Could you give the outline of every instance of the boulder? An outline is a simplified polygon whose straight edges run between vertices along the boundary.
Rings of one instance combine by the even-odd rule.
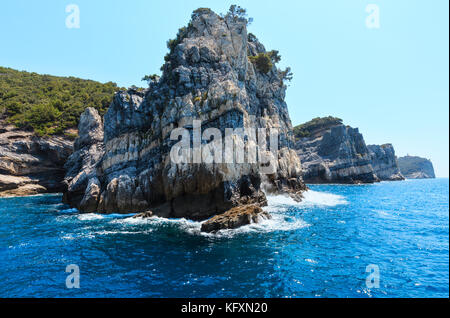
[[[201,227],[201,232],[216,232],[220,230],[229,229],[235,229],[242,226],[254,223],[258,223],[263,220],[271,219],[270,214],[261,209],[258,205],[246,205],[233,208],[223,214],[217,215],[203,223]]]

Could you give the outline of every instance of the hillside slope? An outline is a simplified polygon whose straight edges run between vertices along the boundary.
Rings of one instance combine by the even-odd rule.
[[[93,107],[101,113],[105,113],[115,92],[119,90],[116,84],[111,82],[104,84],[98,82],[71,77],[60,77],[19,71],[8,68],[0,67],[0,196],[18,196],[52,192],[61,192],[64,188],[62,181],[65,173],[64,164],[73,151],[73,141],[77,134],[77,126],[80,114],[88,107]]]
[[[115,93],[121,89],[113,82],[103,84],[95,81],[81,79],[73,77],[60,77],[14,70],[10,68],[0,67],[0,118],[21,129],[34,132],[37,136],[61,134],[72,135],[68,129],[77,127],[80,115],[87,107],[92,107],[98,110],[101,115],[105,113]]]

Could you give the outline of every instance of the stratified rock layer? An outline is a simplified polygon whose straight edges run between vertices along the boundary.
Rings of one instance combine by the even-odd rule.
[[[305,132],[303,137],[298,135],[296,145],[297,153],[302,163],[303,173],[303,179],[308,183],[372,183],[379,180],[375,174],[371,164],[371,157],[362,135],[357,128],[352,128],[334,120],[326,121],[324,120],[322,125],[308,125],[308,123],[301,126],[312,128]]]
[[[408,179],[419,179],[436,178],[432,162],[428,159],[415,156],[407,156],[398,158],[398,162],[401,173]]]
[[[62,192],[64,187],[62,182],[65,174],[64,165],[66,160],[72,152],[73,142],[67,139],[60,137],[37,137],[31,132],[21,130],[14,127],[3,122],[0,122],[0,196],[21,196],[32,195],[42,193],[49,193]]]
[[[382,145],[367,145],[372,159],[372,165],[374,172],[380,180],[387,181],[399,181],[405,179],[401,173],[398,164],[397,159],[395,155],[395,151],[392,144],[386,144]]]
[[[163,67],[163,76],[144,91],[129,90],[117,93],[104,119],[104,139],[100,142],[100,120],[94,112],[85,113],[80,122],[80,139],[76,142],[74,154],[67,164],[67,191],[64,196],[64,200],[82,211],[88,212],[93,210],[103,213],[123,213],[152,211],[154,215],[166,217],[183,217],[200,220],[222,213],[240,204],[266,205],[266,198],[262,188],[269,192],[286,192],[298,199],[306,188],[301,179],[301,165],[293,147],[292,128],[284,98],[286,87],[283,82],[284,74],[274,66],[266,74],[257,69],[247,57],[266,52],[264,46],[253,36],[247,36],[247,20],[229,15],[221,17],[209,10],[195,11],[188,27],[180,30]],[[200,163],[175,164],[168,155],[175,142],[169,138],[173,129],[183,127],[192,132],[194,120],[202,120],[202,131],[212,127],[220,129],[223,137],[225,128],[277,128],[279,133],[279,149],[277,157],[273,159],[275,170],[270,174],[263,173],[260,163],[236,163],[236,155],[233,163]],[[93,123],[99,133],[93,138],[86,138],[82,128],[85,122]],[[245,138],[243,142],[246,146],[250,143]]]

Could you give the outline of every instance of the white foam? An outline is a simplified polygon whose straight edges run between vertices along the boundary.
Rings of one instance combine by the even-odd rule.
[[[317,264],[319,262],[313,259],[305,259],[306,262],[313,264]]]
[[[102,215],[93,213],[90,213],[86,214],[80,214],[77,216],[79,220],[83,221],[87,221],[103,219],[105,217]]]
[[[330,207],[332,206],[343,205],[348,204],[348,203],[343,196],[338,195],[324,192],[320,192],[311,190],[307,190],[304,194],[303,204],[307,205],[326,206]]]
[[[149,230],[141,231],[123,231],[119,230],[115,231],[109,231],[103,230],[105,231],[100,231],[92,233],[94,235],[98,235],[102,236],[103,235],[113,235],[120,234],[127,235],[144,234],[148,234],[152,232],[153,230],[151,229],[147,229]]]
[[[343,196],[310,190],[303,194],[304,198],[301,202],[297,202],[290,197],[281,195],[275,196],[267,196],[268,206],[263,208],[272,215],[272,219],[263,220],[259,223],[251,224],[235,229],[221,230],[215,233],[205,233],[201,232],[201,226],[203,222],[197,222],[185,219],[168,219],[159,217],[143,218],[135,218],[131,215],[121,215],[117,214],[111,215],[103,215],[94,213],[77,215],[79,220],[86,221],[108,218],[108,223],[124,226],[133,226],[142,225],[146,226],[146,230],[136,231],[122,228],[119,230],[93,232],[92,234],[97,235],[131,234],[148,233],[154,231],[156,227],[171,225],[175,226],[181,230],[193,235],[198,235],[210,237],[232,237],[239,234],[252,233],[259,233],[279,231],[291,231],[311,226],[297,215],[291,217],[285,213],[289,207],[295,207],[299,208],[313,206],[322,206],[329,207],[348,203]]]
[[[297,218],[293,218],[286,216],[282,214],[273,214],[271,219],[265,219],[260,222],[247,225],[234,229],[221,230],[215,233],[208,233],[200,232],[201,236],[216,237],[232,237],[239,234],[256,233],[272,232],[281,231],[291,231],[303,228],[310,226],[310,225],[301,219]]]
[[[297,202],[290,197],[282,195],[272,196],[267,196],[268,202],[268,206],[266,210],[268,212],[276,210],[279,211],[285,210],[287,205],[288,206],[302,207],[309,206],[322,206],[331,207],[339,205],[348,204],[344,197],[339,195],[323,192],[309,190],[303,193],[304,197],[301,202]]]

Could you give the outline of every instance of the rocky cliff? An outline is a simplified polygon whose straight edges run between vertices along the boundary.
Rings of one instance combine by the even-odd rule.
[[[398,162],[401,173],[408,179],[416,179],[435,178],[435,174],[432,162],[427,159],[415,156],[407,156],[398,158]]]
[[[169,42],[170,53],[166,57],[161,78],[156,78],[145,91],[128,90],[116,94],[103,121],[93,109],[88,109],[81,118],[79,137],[75,144],[75,151],[66,165],[68,172],[66,178],[67,190],[64,195],[64,200],[81,211],[107,213],[115,212],[126,213],[150,210],[156,215],[166,217],[184,217],[196,220],[202,220],[222,213],[239,205],[266,205],[265,192],[287,193],[298,200],[306,188],[301,178],[301,168],[299,158],[293,149],[294,141],[287,106],[284,100],[286,87],[283,81],[287,74],[274,66],[276,62],[254,35],[247,34],[247,21],[244,17],[230,13],[222,17],[207,9],[199,9],[194,12],[188,26],[180,30],[176,39]],[[226,135],[226,128],[259,128],[263,131],[277,130],[278,152],[274,154],[258,144],[258,158],[265,157],[265,162],[241,161],[235,151],[227,160],[210,162],[196,161],[195,134],[203,135],[201,147],[212,146],[206,153],[215,153],[227,142],[215,134],[211,138],[212,128],[217,128],[222,135]],[[171,153],[178,141],[170,137],[178,127],[188,132],[188,146],[194,145],[193,152],[185,152],[188,162],[174,162]],[[242,139],[233,135],[230,140],[234,146],[244,146],[247,150],[254,146],[253,139],[246,135]],[[196,127],[195,119],[201,121],[200,127]],[[274,168],[270,173],[266,171],[267,166]],[[248,159],[250,153],[246,151],[244,157]],[[92,128],[83,130],[85,125]]]
[[[295,130],[297,139],[295,147],[302,163],[304,182],[311,183],[372,183],[379,180],[375,174],[371,164],[372,160],[370,153],[361,134],[358,129],[343,125],[341,120],[337,118],[330,117],[326,118],[317,118],[307,123],[296,127]]]
[[[372,163],[371,163],[375,173],[380,180],[393,181],[397,181],[405,179],[401,173],[398,164],[397,159],[395,155],[395,151],[392,144],[386,144],[382,145],[367,145],[371,156]]]
[[[21,196],[45,193],[62,192],[64,187],[62,182],[65,174],[64,163],[72,152],[73,141],[60,137],[37,137],[32,132],[20,130],[12,126],[0,121],[0,196]]]

